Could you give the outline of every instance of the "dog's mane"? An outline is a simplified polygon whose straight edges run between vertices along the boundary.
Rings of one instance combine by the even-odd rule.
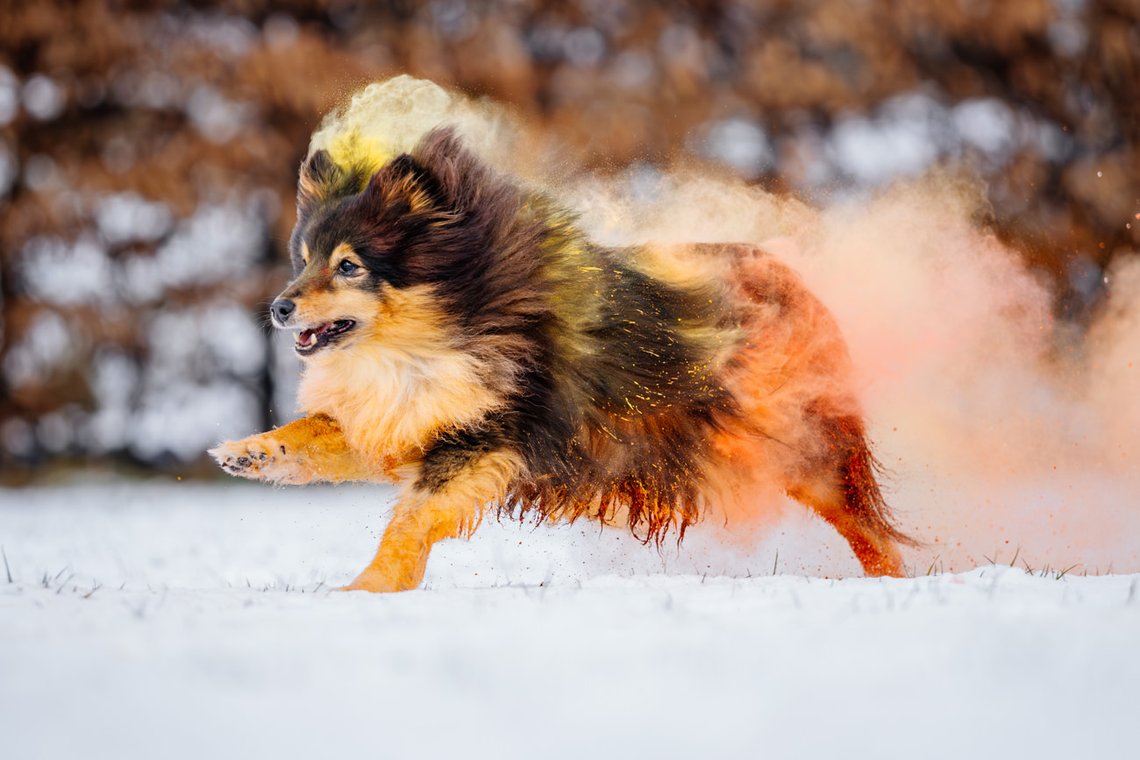
[[[699,517],[703,453],[721,421],[736,414],[732,396],[718,384],[714,362],[733,328],[730,311],[715,288],[668,284],[640,266],[637,249],[609,249],[593,244],[579,231],[574,217],[547,197],[492,169],[465,147],[453,128],[439,128],[429,133],[410,154],[398,156],[372,175],[361,193],[367,172],[358,167],[337,168],[317,152],[302,170],[299,207],[302,220],[326,205],[356,193],[400,205],[400,225],[419,225],[401,253],[408,282],[429,283],[454,322],[464,351],[517,368],[513,376],[490,378],[503,403],[476,425],[440,430],[425,455],[419,483],[424,488],[440,487],[459,465],[482,452],[507,448],[519,453],[527,470],[511,486],[501,508],[508,514],[575,517],[594,513],[604,520],[627,508],[629,525],[643,540],[661,540],[671,526],[682,531]],[[389,208],[375,208],[377,219]]]

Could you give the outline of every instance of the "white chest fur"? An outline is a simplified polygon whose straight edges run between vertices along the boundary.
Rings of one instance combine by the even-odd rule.
[[[474,423],[502,402],[501,395],[493,392],[486,383],[486,365],[470,354],[453,349],[439,348],[411,351],[384,346],[357,345],[315,356],[308,361],[303,371],[298,396],[299,407],[307,414],[325,413],[339,422],[351,447],[363,454],[374,457],[395,457],[400,461],[419,455],[441,430]]]

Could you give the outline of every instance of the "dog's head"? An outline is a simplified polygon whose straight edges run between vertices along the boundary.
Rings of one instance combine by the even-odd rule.
[[[271,317],[276,327],[298,331],[294,349],[303,357],[393,333],[396,321],[406,323],[431,305],[422,302],[433,297],[434,283],[463,269],[462,258],[474,255],[480,247],[479,235],[487,235],[486,225],[472,223],[480,214],[474,209],[485,200],[486,168],[462,146],[451,130],[437,130],[424,139],[411,154],[401,154],[374,172],[366,167],[337,166],[325,151],[316,151],[302,166],[298,189],[298,220],[289,245],[295,277],[271,305]]]

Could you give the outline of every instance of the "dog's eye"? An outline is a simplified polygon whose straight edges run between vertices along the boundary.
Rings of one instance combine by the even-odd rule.
[[[360,267],[347,259],[341,261],[337,269],[338,273],[343,275],[350,276],[356,272]]]

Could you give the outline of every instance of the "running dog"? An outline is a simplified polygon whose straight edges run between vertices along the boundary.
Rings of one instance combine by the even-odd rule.
[[[377,165],[366,156],[351,161],[317,149],[299,172],[298,219],[290,244],[294,278],[270,306],[273,324],[296,333],[295,350],[304,362],[298,398],[303,418],[268,432],[220,445],[210,452],[225,471],[237,476],[280,484],[357,481],[395,482],[402,490],[375,557],[346,590],[395,591],[415,588],[422,580],[431,547],[441,539],[470,536],[488,508],[510,516],[573,520],[582,516],[627,527],[647,544],[684,531],[708,511],[733,501],[758,482],[777,487],[816,512],[844,536],[868,575],[902,575],[898,544],[911,542],[894,524],[880,490],[860,408],[850,386],[848,353],[833,317],[789,268],[757,246],[735,243],[609,248],[592,243],[557,202],[488,165],[446,125],[427,133],[413,149]]]

